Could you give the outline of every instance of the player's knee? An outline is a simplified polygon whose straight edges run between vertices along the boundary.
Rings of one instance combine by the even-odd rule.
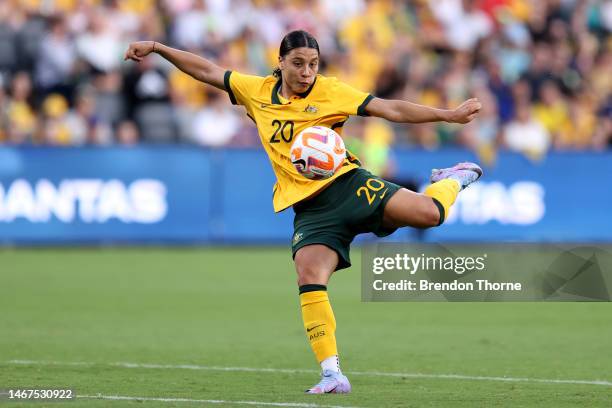
[[[327,271],[323,268],[316,264],[312,262],[296,262],[297,280],[298,285],[300,286],[308,284],[326,284]]]
[[[295,261],[298,283],[299,286],[309,284],[326,284],[328,275],[328,271],[318,262],[316,260],[301,256],[296,256]]]
[[[326,285],[338,262],[338,256],[335,251],[323,245],[309,245],[302,248],[297,251],[294,259],[298,278],[298,285],[315,284],[319,284]]]

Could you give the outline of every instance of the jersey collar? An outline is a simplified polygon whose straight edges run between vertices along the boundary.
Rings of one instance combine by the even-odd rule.
[[[271,99],[272,104],[282,104],[281,99],[280,101],[279,93],[281,86],[282,82],[282,78],[279,78],[272,90]],[[310,93],[316,84],[317,78],[316,76],[315,79],[312,84],[305,92],[296,94],[301,98],[306,98]]]

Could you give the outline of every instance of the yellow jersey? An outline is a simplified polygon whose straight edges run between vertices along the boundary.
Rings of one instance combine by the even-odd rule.
[[[317,75],[314,82],[307,91],[288,100],[279,95],[281,80],[271,75],[264,77],[243,74],[232,71],[225,71],[224,84],[232,103],[245,106],[248,115],[256,124],[261,142],[270,160],[277,180],[273,190],[273,205],[276,212],[282,211],[292,205],[313,195],[328,185],[336,178],[360,165],[358,159],[348,151],[343,165],[332,177],[322,180],[310,180],[299,174],[292,164],[290,157],[290,149],[294,137],[308,127],[318,125],[329,127],[340,134],[344,124],[350,115],[366,116],[365,107],[374,96],[355,89],[333,77]]]

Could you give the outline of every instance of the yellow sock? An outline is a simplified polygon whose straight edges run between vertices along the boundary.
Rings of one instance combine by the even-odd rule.
[[[300,299],[302,314],[306,335],[317,360],[319,363],[327,358],[338,354],[335,335],[336,323],[334,315],[331,307],[325,285],[305,285],[300,288]]]
[[[443,179],[426,187],[424,194],[432,198],[440,211],[440,221],[438,225],[442,224],[449,214],[450,208],[455,201],[460,189],[459,183],[457,181],[450,179]]]

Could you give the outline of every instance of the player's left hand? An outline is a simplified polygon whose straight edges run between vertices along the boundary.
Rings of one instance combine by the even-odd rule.
[[[132,60],[137,62],[141,62],[145,56],[149,55],[150,53],[154,51],[155,41],[139,41],[137,42],[130,43],[128,48],[124,55],[124,60]]]
[[[455,123],[459,123],[463,124],[471,122],[482,108],[482,104],[480,102],[477,98],[472,98],[467,100],[460,105],[451,112],[450,122]]]

